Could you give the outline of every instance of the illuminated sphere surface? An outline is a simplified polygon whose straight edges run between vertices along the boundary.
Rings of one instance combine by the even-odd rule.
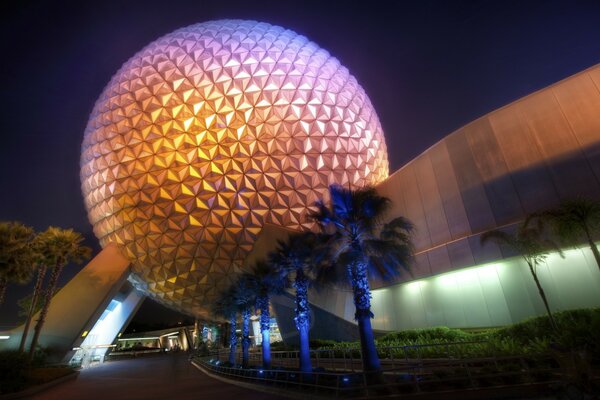
[[[273,224],[295,229],[309,229],[313,226],[306,213],[318,198],[326,198],[328,186],[334,183],[354,187],[376,184],[388,176],[388,165],[384,137],[376,114],[365,92],[339,61],[305,37],[280,27],[254,21],[223,20],[197,24],[172,32],[151,43],[125,63],[109,82],[93,108],[82,145],[81,172],[82,188],[90,220],[102,245],[117,243],[132,262],[133,279],[137,287],[166,305],[192,315],[204,315],[217,294],[234,279],[264,224]]]

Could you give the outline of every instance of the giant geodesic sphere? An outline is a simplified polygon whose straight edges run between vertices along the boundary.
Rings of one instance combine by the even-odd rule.
[[[82,147],[81,170],[82,187],[90,220],[102,245],[116,241],[131,260],[136,283],[151,296],[169,306],[191,314],[202,315],[219,290],[232,281],[265,223],[299,229],[311,228],[306,213],[316,200],[325,196],[329,185],[335,183],[357,187],[377,183],[387,177],[388,167],[384,137],[375,112],[364,91],[344,67],[326,51],[304,37],[283,28],[253,21],[224,20],[198,24],[177,30],[151,43],[125,63],[107,85],[94,107],[87,126]]]

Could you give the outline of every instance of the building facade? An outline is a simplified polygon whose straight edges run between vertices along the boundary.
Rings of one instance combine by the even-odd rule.
[[[525,263],[508,249],[492,243],[480,244],[482,233],[496,229],[511,231],[531,213],[556,206],[562,200],[582,196],[600,201],[600,66],[597,65],[488,114],[455,131],[397,171],[376,187],[378,192],[392,200],[391,218],[402,215],[410,219],[415,225],[414,242],[416,251],[411,275],[406,274],[396,282],[374,282],[373,301],[374,329],[393,330],[439,326],[475,328],[510,324],[545,312],[536,287]],[[552,253],[538,271],[553,310],[600,306],[600,271],[589,249],[584,244],[581,248],[565,249],[563,257]],[[349,321],[353,319],[354,310],[350,293],[339,291],[336,295],[314,293],[315,304]]]

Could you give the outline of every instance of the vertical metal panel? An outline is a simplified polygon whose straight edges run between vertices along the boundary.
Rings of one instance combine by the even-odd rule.
[[[415,256],[410,268],[413,276],[416,279],[427,277],[431,275],[431,271],[429,262],[427,254],[423,253]]]
[[[417,295],[411,293],[407,293],[405,286],[398,285],[390,287],[392,296],[393,307],[385,311],[390,314],[390,325],[391,329],[396,330],[408,329],[413,327],[413,323],[411,319],[411,315],[416,314],[422,310],[413,309],[415,301],[414,297]],[[420,293],[418,295],[420,298]]]
[[[400,304],[402,304],[404,313],[409,315],[411,326],[411,328],[420,328],[429,326],[426,317],[426,311],[421,290],[422,283],[418,282],[413,282],[405,285],[401,288],[398,298]]]
[[[376,189],[379,195],[389,198],[391,201],[391,206],[388,214],[391,219],[400,216],[408,217],[405,205],[404,204],[404,188],[402,181],[401,174],[404,174],[403,170],[399,170],[377,186]]]
[[[502,257],[502,254],[498,245],[492,242],[487,243],[484,245],[482,245],[480,240],[481,236],[479,235],[468,237],[470,249],[471,247],[471,253],[476,264],[480,264],[487,263],[491,261],[496,260]]]
[[[422,204],[414,170],[414,162],[409,164],[400,171],[399,183],[403,189],[404,195],[404,202],[406,209],[406,217],[412,221],[416,228],[413,237],[414,244],[417,251],[429,248],[431,245],[427,223]]]
[[[472,232],[475,233],[488,229],[493,228],[496,224],[483,186],[483,182],[476,165],[465,135],[465,127],[446,138],[446,142],[451,162],[454,169],[461,195]]]
[[[512,262],[501,262],[497,268],[499,278],[511,317],[511,321],[514,323],[538,314],[538,310],[533,305],[530,294],[527,289],[528,285],[526,282],[527,274],[524,270],[525,266],[523,262],[510,260]]]
[[[557,194],[543,159],[527,126],[518,113],[514,103],[488,115],[489,120],[502,151],[516,189],[520,199],[523,210],[527,213],[538,211],[540,207],[540,199],[544,199],[554,205],[557,201]]]
[[[452,166],[445,141],[435,145],[428,151],[437,182],[443,204],[444,211],[452,238],[455,239],[469,234],[471,230],[460,192],[453,167]]]
[[[372,326],[374,329],[385,330],[390,330],[390,319],[392,318],[392,314],[388,311],[393,307],[391,289],[387,288],[372,292],[372,310],[374,317],[372,320]]]
[[[460,327],[468,326],[467,318],[465,312],[462,297],[462,293],[457,281],[454,278],[445,276],[438,276],[429,281],[434,285],[433,289],[441,295],[443,311],[445,318],[445,326]]]
[[[503,326],[511,323],[511,317],[498,275],[496,267],[488,266],[490,267],[479,268],[475,269],[480,283],[490,319],[491,326]]]
[[[443,301],[440,291],[434,286],[432,281],[427,280],[420,285],[423,303],[425,311],[425,315],[428,326],[442,326],[446,324],[446,320],[444,312]]]
[[[600,64],[599,64],[594,67],[586,71],[590,76],[598,90],[600,90]]]
[[[465,129],[466,136],[479,172],[484,182],[484,187],[496,221],[498,225],[503,225],[517,220],[523,217],[523,211],[517,194],[510,176],[501,150],[488,119],[484,117],[468,125]]]
[[[431,250],[426,253],[428,258],[432,274],[437,274],[451,270],[452,265],[447,249],[445,245],[437,247]]]
[[[491,320],[481,286],[476,274],[470,270],[466,270],[453,274],[453,278],[456,279],[460,292],[461,299],[466,319],[467,326],[475,327],[480,326],[491,326],[492,324]]]
[[[447,244],[448,253],[453,267],[453,269],[457,269],[474,265],[475,261],[470,247],[467,239],[463,239]]]
[[[584,73],[567,80],[557,85],[552,89],[567,120],[573,132],[584,152],[591,167],[595,174],[597,184],[600,177],[600,92],[594,83],[589,73]]]
[[[518,103],[519,110],[523,115],[551,172],[555,185],[561,198],[570,198],[575,195],[598,196],[598,186],[589,182],[595,182],[595,178],[583,156],[580,148],[551,90],[544,90],[528,97]],[[538,199],[538,207],[544,206],[543,199]]]
[[[446,217],[433,170],[429,156],[426,153],[415,161],[415,174],[428,227],[430,238],[433,246],[449,241],[451,238]]]

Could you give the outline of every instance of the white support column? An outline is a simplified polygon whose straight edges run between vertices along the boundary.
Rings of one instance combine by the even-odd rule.
[[[129,310],[126,316],[120,317],[124,325],[134,313],[141,302],[141,295],[131,288],[127,280],[130,273],[129,260],[121,254],[116,245],[110,243],[86,265],[78,274],[54,295],[39,341],[39,345],[49,350],[52,361],[65,361],[71,358],[72,349],[79,346],[93,329],[113,300],[117,299],[121,304],[122,310]],[[9,336],[9,340],[0,340],[0,349],[18,349],[22,333],[23,325],[7,332],[0,332],[0,336]],[[37,322],[38,314],[33,317],[33,325]],[[28,336],[33,337],[33,327]]]

